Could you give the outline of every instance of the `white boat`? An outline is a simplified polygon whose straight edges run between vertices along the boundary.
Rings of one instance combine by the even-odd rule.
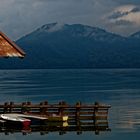
[[[24,126],[35,125],[44,123],[47,119],[46,117],[43,117],[36,115],[20,114],[14,113],[10,113],[6,114],[1,114],[0,117],[2,119],[9,123],[17,123],[15,124],[19,123],[23,125]]]
[[[32,119],[47,120],[48,118],[47,117],[43,117],[39,115],[27,114],[15,114],[18,115],[20,117]]]
[[[24,118],[19,116],[16,114],[1,114],[0,117],[4,120],[9,123],[13,123],[11,122],[15,123],[19,123],[23,125],[21,126],[27,127],[25,126],[30,126],[31,122],[31,120],[29,119]]]
[[[13,120],[19,118],[27,118],[32,119],[32,118],[36,119],[45,120],[47,119],[47,117],[43,117],[38,115],[24,114],[13,113],[10,113],[6,114],[1,114],[0,117],[3,118],[13,118]]]

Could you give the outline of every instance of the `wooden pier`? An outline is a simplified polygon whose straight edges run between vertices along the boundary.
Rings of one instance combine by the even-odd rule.
[[[83,104],[80,102],[75,103],[77,104],[71,105],[63,101],[58,103],[59,104],[50,104],[46,101],[38,104],[33,104],[30,102],[17,103],[11,102],[7,102],[3,104],[0,104],[0,114],[5,113],[13,113],[32,114],[41,116],[45,116],[47,117],[53,115],[51,114],[56,114],[64,116],[64,115],[68,116],[68,120],[67,125],[65,124],[64,126],[63,122],[58,122],[61,124],[59,124],[55,122],[47,123],[44,127],[43,125],[37,126],[31,126],[32,128],[31,127],[32,132],[40,132],[41,135],[45,134],[49,132],[54,132],[58,131],[60,135],[61,134],[65,134],[67,132],[76,131],[78,135],[82,133],[82,131],[95,131],[95,134],[99,134],[100,131],[108,131],[110,130],[108,124],[108,111],[111,106],[110,105],[106,105],[95,102],[94,104]],[[14,128],[14,126],[4,126],[3,128],[1,124],[0,131],[1,132],[5,132],[5,134],[9,133],[10,132],[22,132],[22,128],[18,130],[19,129]],[[22,133],[25,134],[27,133]]]
[[[69,118],[69,120],[106,120],[108,117],[108,110],[111,106],[110,105],[106,105],[95,102],[95,104],[83,104],[80,102],[78,102],[74,105],[70,105],[63,101],[58,103],[59,104],[48,104],[48,102],[47,101],[37,104],[33,104],[30,102],[25,102],[17,104],[16,102],[16,104],[13,102],[7,102],[3,104],[0,104],[0,111],[1,115],[3,113],[26,113],[42,115],[42,116],[46,115],[46,116],[54,114],[62,115],[67,115]]]

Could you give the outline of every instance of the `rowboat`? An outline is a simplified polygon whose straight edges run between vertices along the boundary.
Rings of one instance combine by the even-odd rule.
[[[12,123],[16,125],[16,124],[21,125],[24,127],[26,127],[30,126],[31,122],[31,120],[29,119],[24,118],[19,116],[16,114],[2,114],[0,115],[1,119],[5,120],[8,124],[12,124]]]
[[[2,119],[9,123],[13,123],[11,122],[18,124],[16,123],[20,124],[19,123],[23,125],[23,126],[28,125],[28,126],[31,125],[36,125],[44,123],[47,119],[46,117],[43,117],[35,115],[21,114],[13,113],[10,113],[6,114],[1,114],[0,117]]]

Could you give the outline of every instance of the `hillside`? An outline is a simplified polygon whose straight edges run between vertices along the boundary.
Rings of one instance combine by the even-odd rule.
[[[16,42],[20,47],[24,49],[27,54],[24,60],[13,59],[1,60],[2,66],[1,64],[0,68],[36,68],[40,69],[45,68],[135,68],[140,67],[140,48],[138,44],[139,39],[133,35],[127,38],[111,33],[99,28],[79,24],[67,25],[69,24],[60,25],[57,23],[53,23],[44,25],[31,33],[23,37]]]

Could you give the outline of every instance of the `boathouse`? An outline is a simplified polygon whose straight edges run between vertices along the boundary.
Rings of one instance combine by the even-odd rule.
[[[0,57],[7,57],[5,58],[10,57],[16,57],[23,58],[25,56],[25,52],[20,48],[12,41],[2,32],[0,30]]]

